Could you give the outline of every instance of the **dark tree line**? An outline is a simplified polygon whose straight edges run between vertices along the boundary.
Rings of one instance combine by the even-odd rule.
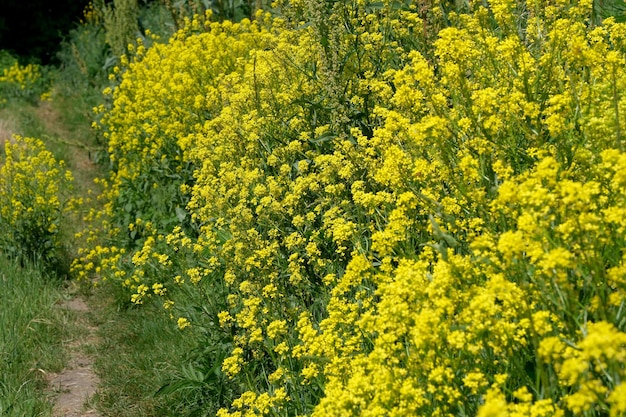
[[[56,53],[63,37],[79,20],[83,10],[90,0],[0,0],[0,49],[8,50],[26,61],[34,61],[44,64],[55,63]]]

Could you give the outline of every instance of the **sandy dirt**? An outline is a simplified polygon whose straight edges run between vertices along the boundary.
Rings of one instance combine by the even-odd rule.
[[[73,311],[77,319],[77,324],[81,327],[80,332],[83,336],[69,342],[66,347],[70,356],[68,367],[59,374],[48,374],[48,383],[50,388],[56,395],[53,412],[53,417],[75,417],[88,416],[95,417],[99,415],[96,411],[89,406],[90,399],[96,392],[99,380],[92,368],[93,358],[85,353],[86,348],[97,344],[96,328],[89,325],[86,316],[89,312],[89,308],[82,298],[78,297],[64,303],[59,307]]]

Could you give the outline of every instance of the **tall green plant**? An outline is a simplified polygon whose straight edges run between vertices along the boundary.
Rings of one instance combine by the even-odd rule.
[[[245,18],[253,19],[257,11],[271,6],[267,0],[185,0],[172,2],[172,0],[161,0],[162,4],[169,12],[178,29],[184,28],[186,20],[191,20],[195,16],[206,16],[206,12],[211,12],[211,19],[219,21],[229,20],[237,22]]]
[[[621,0],[593,0],[591,19],[592,22],[597,25],[601,24],[603,20],[609,17],[613,17],[616,21],[621,22],[626,21],[626,3]]]
[[[136,39],[139,34],[138,20],[138,4],[137,0],[113,0],[113,6],[107,5],[100,5],[103,14],[104,24],[106,31],[106,39],[114,55],[118,57],[128,52],[129,45],[134,45]]]

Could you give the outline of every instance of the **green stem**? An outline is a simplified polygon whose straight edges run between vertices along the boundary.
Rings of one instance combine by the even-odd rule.
[[[616,67],[613,63],[612,72],[612,76],[613,98],[613,102],[615,114],[616,132],[618,149],[623,152],[623,148],[621,138],[621,133],[619,111],[619,98],[617,89],[616,72]]]

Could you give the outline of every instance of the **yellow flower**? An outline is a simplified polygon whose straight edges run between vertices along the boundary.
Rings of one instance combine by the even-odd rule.
[[[178,328],[182,330],[190,326],[192,326],[191,325],[190,321],[187,318],[181,317],[179,319],[178,317],[177,324]]]

